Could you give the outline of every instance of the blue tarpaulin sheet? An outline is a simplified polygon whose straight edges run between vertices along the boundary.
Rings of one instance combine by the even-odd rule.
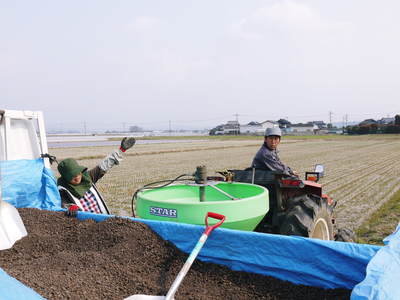
[[[330,288],[344,288],[351,289],[365,277],[365,271],[370,260],[382,248],[377,246],[349,243],[343,243],[310,239],[299,237],[294,237],[247,232],[218,228],[211,235],[198,256],[199,260],[225,265],[234,270],[250,272],[271,276],[298,284]],[[145,223],[162,237],[176,245],[179,249],[189,254],[204,230],[203,226],[129,218],[135,221],[139,221]],[[102,221],[112,216],[78,212],[78,218],[82,220],[91,219]],[[2,283],[2,276],[0,273],[0,291],[5,288]]]
[[[34,160],[20,160],[0,161],[1,173],[2,195],[2,199],[17,207],[28,207],[46,209],[55,209],[61,207],[61,201],[54,176],[51,170],[45,167],[44,164],[43,159],[38,159]]]
[[[256,273],[271,276],[294,283],[325,288],[344,288],[351,289],[365,277],[365,270],[368,263],[380,248],[379,246],[350,243],[343,243],[304,238],[241,231],[218,228],[212,234],[198,256],[199,260],[225,265],[234,270]],[[142,222],[148,225],[164,239],[170,241],[185,253],[190,253],[206,227],[201,226],[168,222],[162,222],[130,218],[134,220]],[[78,218],[83,220],[89,218],[101,222],[109,216],[78,212]]]
[[[367,275],[366,278],[353,289],[351,297],[352,300],[364,300],[368,299],[381,300],[389,300],[391,299],[396,300],[400,299],[400,286],[399,288],[400,280],[400,223],[395,232],[386,238],[384,241],[386,245],[380,249],[376,255],[372,259],[368,265],[366,271]]]
[[[3,300],[44,300],[44,298],[31,289],[21,283],[14,278],[10,276],[6,273],[0,268],[0,299]]]

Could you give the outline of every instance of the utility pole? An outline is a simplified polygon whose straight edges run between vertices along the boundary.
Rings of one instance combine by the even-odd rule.
[[[348,122],[348,114],[345,114],[343,117],[342,123],[343,133],[346,131]]]
[[[86,122],[85,120],[83,124],[84,126],[84,134],[85,136],[87,132],[86,127]]]
[[[329,111],[329,122],[332,126],[332,115],[333,115],[332,111]]]
[[[239,126],[235,132],[236,135],[238,135],[240,131],[239,118],[238,120],[239,114],[238,115],[237,113],[233,115],[236,117],[237,126]]]

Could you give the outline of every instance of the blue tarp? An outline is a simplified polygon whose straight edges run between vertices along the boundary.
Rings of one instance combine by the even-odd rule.
[[[0,300],[44,300],[44,298],[31,289],[24,285],[23,284],[7,274],[0,268]]]
[[[0,162],[2,191],[2,199],[17,207],[29,207],[45,209],[55,209],[61,207],[61,201],[54,176],[51,170],[45,167],[44,164],[43,159],[37,159],[35,160],[22,160],[2,161]]]
[[[379,246],[350,243],[343,243],[304,238],[241,231],[218,228],[212,234],[198,256],[199,260],[225,265],[234,270],[250,272],[271,276],[298,284],[328,288],[344,288],[351,289],[365,277],[365,270],[368,263],[380,248]],[[148,225],[164,239],[170,241],[185,253],[190,253],[206,227],[193,225],[168,222],[162,222],[130,218],[134,220],[142,222]],[[78,212],[78,218],[82,220],[90,218],[101,222],[109,216]]]
[[[400,299],[400,286],[399,288],[400,280],[400,223],[395,232],[386,238],[384,241],[386,245],[380,249],[376,255],[372,259],[368,265],[366,271],[367,275],[365,279],[354,288],[351,297],[352,300],[364,300],[368,299],[381,300],[387,300],[391,299],[396,300]]]

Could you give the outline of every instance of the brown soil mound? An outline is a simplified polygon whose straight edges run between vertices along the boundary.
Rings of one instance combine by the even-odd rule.
[[[25,208],[19,210],[29,235],[17,242],[12,249],[0,251],[0,266],[9,274],[33,289],[47,299],[122,299],[132,294],[165,295],[185,261],[188,255],[179,251],[171,244],[163,240],[144,224],[120,218],[111,218],[103,222],[83,221],[65,217],[62,212],[51,212]],[[201,262],[197,260],[187,274],[176,295],[175,299],[349,299],[350,290],[330,290],[296,285],[270,277],[249,273],[232,271],[224,266]]]

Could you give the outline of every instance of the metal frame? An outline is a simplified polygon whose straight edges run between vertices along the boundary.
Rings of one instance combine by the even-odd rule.
[[[4,135],[5,159],[8,160],[8,153],[10,152],[7,137],[10,133],[11,123],[11,119],[28,120],[36,120],[39,132],[39,150],[40,154],[44,154],[48,153],[47,139],[46,134],[43,115],[42,111],[29,111],[25,110],[21,111],[13,110],[2,110],[2,117],[1,121],[4,122]],[[50,162],[48,158],[44,158],[45,167],[50,168]]]

